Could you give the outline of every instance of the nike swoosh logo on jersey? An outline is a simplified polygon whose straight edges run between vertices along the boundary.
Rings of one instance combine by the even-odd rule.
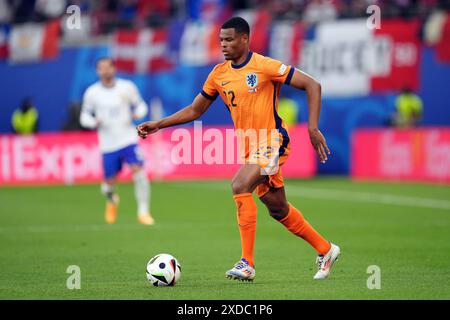
[[[225,81],[227,82],[222,82],[221,86],[224,86],[230,83],[232,81]]]

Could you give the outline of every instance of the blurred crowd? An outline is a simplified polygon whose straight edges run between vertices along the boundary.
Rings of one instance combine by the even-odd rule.
[[[418,17],[424,19],[436,9],[450,10],[450,0],[121,0],[0,0],[0,23],[6,24],[32,21],[39,22],[63,16],[68,6],[73,5],[79,6],[81,12],[91,20],[91,34],[106,34],[117,28],[133,28],[146,26],[155,27],[163,25],[172,18],[183,18],[207,20],[212,19],[222,20],[227,17],[233,12],[243,9],[266,9],[272,14],[274,19],[281,19],[300,20],[308,24],[343,18],[367,17],[367,7],[374,4],[380,6],[382,17]]]

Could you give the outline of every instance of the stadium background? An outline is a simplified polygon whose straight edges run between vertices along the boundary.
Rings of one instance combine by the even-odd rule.
[[[322,6],[336,8],[322,17],[307,13],[308,1],[230,1],[188,1],[174,2],[158,1],[124,2],[80,1],[82,12],[82,29],[67,29],[67,13],[61,20],[61,37],[53,40],[59,46],[51,58],[34,56],[35,62],[27,62],[4,55],[0,63],[0,80],[2,104],[0,122],[0,133],[11,132],[10,117],[24,97],[31,97],[40,113],[39,129],[42,133],[60,131],[67,120],[69,105],[79,103],[87,86],[96,80],[94,62],[100,56],[114,54],[114,50],[126,44],[137,45],[138,32],[135,26],[156,28],[162,32],[161,36],[148,41],[164,48],[150,57],[136,55],[134,59],[125,60],[119,65],[120,75],[135,80],[148,104],[156,97],[161,101],[166,115],[186,106],[198,92],[213,64],[221,61],[221,55],[215,42],[218,25],[235,10],[250,7],[244,14],[252,24],[253,39],[252,46],[255,50],[297,66],[320,79],[324,88],[323,110],[320,127],[326,129],[328,141],[333,147],[333,158],[327,165],[318,167],[319,173],[348,174],[350,170],[350,135],[356,127],[385,127],[390,115],[395,109],[395,99],[401,89],[410,81],[423,101],[424,107],[422,126],[449,126],[450,115],[444,103],[450,99],[448,84],[450,77],[448,45],[448,17],[441,19],[446,2],[432,1],[390,1],[370,2],[381,6],[382,23],[390,26],[389,34],[406,34],[403,43],[414,44],[413,57],[406,74],[401,71],[380,79],[386,85],[357,89],[347,94],[339,81],[324,82],[325,78],[339,77],[339,61],[328,63],[316,60],[316,70],[308,69],[308,63],[302,60],[302,53],[315,44],[322,50],[319,45],[336,36],[324,30],[321,40],[317,35],[324,29],[336,29],[350,23],[339,44],[357,52],[352,55],[363,54],[364,49],[352,48],[363,43],[370,44],[370,36],[360,39],[351,34],[364,27],[368,16],[365,1],[347,1],[327,2]],[[220,100],[202,119],[205,125],[230,124],[230,119]],[[350,70],[344,74],[350,86],[356,87],[361,80],[373,77],[367,69],[347,65]],[[307,117],[306,96],[286,86],[282,91],[297,101],[300,109],[298,120],[305,123]],[[47,16],[22,9],[16,21],[56,21]],[[139,60],[153,65],[151,70],[135,70],[132,64]],[[7,39],[15,27],[5,26],[3,39]],[[321,19],[328,21],[327,28],[315,21]],[[348,77],[348,72],[358,74],[355,81]],[[394,46],[390,46],[387,55],[395,55]],[[10,51],[27,49],[26,47],[14,46]],[[124,27],[134,30],[124,35]],[[105,7],[116,11],[102,12]],[[63,14],[67,6],[60,6]],[[55,6],[51,0],[47,6]],[[192,41],[192,33],[198,41]],[[393,58],[390,67],[395,68]]]
[[[321,125],[333,154],[325,166],[316,162],[307,173],[291,176],[298,177],[333,174],[352,175],[352,161],[357,160],[379,167],[382,160],[373,160],[379,150],[374,146],[388,139],[387,148],[395,151],[383,161],[398,165],[369,177],[378,180],[412,180],[433,182],[426,184],[351,182],[346,179],[287,180],[292,189],[301,192],[304,210],[318,214],[313,219],[327,232],[343,242],[350,255],[343,269],[350,273],[356,265],[361,268],[357,285],[340,272],[338,283],[325,293],[305,283],[302,293],[288,290],[276,298],[449,298],[448,284],[432,287],[443,279],[427,278],[430,272],[448,280],[448,257],[439,258],[448,246],[450,159],[450,89],[450,6],[448,1],[428,0],[369,1],[359,0],[312,1],[302,0],[270,1],[193,0],[167,1],[0,1],[0,139],[2,184],[45,184],[53,181],[16,176],[10,180],[18,155],[23,163],[34,161],[23,147],[24,138],[11,135],[11,115],[25,97],[30,97],[39,112],[39,131],[32,147],[72,144],[87,137],[87,145],[93,141],[89,132],[62,133],[70,115],[69,106],[80,103],[85,89],[96,80],[95,60],[108,54],[118,59],[119,76],[134,80],[147,103],[167,115],[189,104],[199,91],[213,65],[222,59],[216,40],[221,22],[236,13],[249,19],[252,35],[251,47],[256,51],[277,58],[308,72],[322,82],[324,92]],[[233,205],[225,202],[226,182],[157,182],[153,186],[155,214],[162,227],[155,226],[152,235],[132,223],[132,217],[123,217],[122,224],[107,234],[101,223],[102,200],[96,186],[55,187],[1,187],[2,249],[4,266],[2,298],[148,297],[148,291],[141,287],[140,266],[149,254],[166,250],[180,257],[187,266],[179,296],[173,291],[157,295],[150,293],[152,298],[237,298],[242,292],[225,287],[222,295],[195,289],[220,275],[227,260],[215,255],[231,242],[227,234],[198,213],[222,203],[215,211],[219,222],[232,229],[235,221],[228,221]],[[91,277],[100,279],[83,295],[75,296],[63,288],[50,286],[64,280],[64,273],[55,279],[51,272],[59,272],[53,261],[66,263],[72,258],[94,270],[89,261],[89,253],[96,253],[113,265],[113,273],[126,274],[124,283],[113,283],[100,271],[92,271]],[[389,118],[395,110],[395,100],[405,86],[411,86],[424,102],[423,117],[418,127],[405,130],[389,128]],[[359,289],[365,278],[362,247],[396,269],[388,276],[392,283],[384,295],[375,295]],[[204,126],[229,126],[232,121],[219,98],[202,118]],[[200,263],[194,259],[201,244],[194,240],[206,241],[215,236],[218,241],[205,251],[213,265],[210,274],[198,282]],[[295,100],[299,107],[298,122],[303,125],[307,120],[306,95],[285,85],[282,94]],[[297,269],[295,257],[286,257],[296,242],[286,236],[286,247],[280,250],[271,242],[258,239],[260,248],[279,250],[274,256],[287,260]],[[374,3],[381,8],[381,29],[369,30],[365,24],[369,16],[365,9]],[[81,29],[68,29],[66,8],[73,4],[81,8]],[[261,291],[251,289],[247,298],[268,298],[272,291],[284,292],[282,275],[278,284]],[[29,275],[20,271],[25,260],[31,258],[43,262],[47,270],[35,270]],[[146,38],[144,48],[155,48],[153,52],[123,50],[124,46],[136,47],[142,33]],[[122,209],[132,211],[131,185],[125,183],[121,188],[129,202]],[[393,262],[401,249],[414,266]],[[135,264],[123,268],[116,249]],[[260,230],[276,237],[280,230],[272,231],[263,219]],[[355,203],[338,206],[332,201],[349,201],[351,193],[355,193]],[[57,242],[76,249],[72,255],[55,246]],[[355,150],[355,133],[362,129],[358,145],[366,148]],[[207,171],[197,170],[193,179],[207,178]],[[182,245],[173,239],[182,233],[188,241]],[[429,144],[439,153],[428,160]],[[39,257],[33,250],[33,242],[41,244]],[[396,242],[394,252],[380,249]],[[369,212],[373,216],[355,217],[357,212]],[[414,271],[418,278],[405,275],[404,270]],[[270,277],[276,274],[262,267],[261,271]],[[352,62],[365,56],[362,66]],[[13,253],[23,249],[23,260]],[[207,201],[197,195],[201,192],[211,198]],[[79,246],[79,233],[87,235]],[[410,287],[419,278],[419,289]],[[179,202],[171,202],[175,191]],[[404,175],[396,172],[411,167]],[[194,220],[198,231],[190,230]],[[115,250],[103,244],[107,239]],[[340,50],[348,55],[332,55]],[[300,146],[307,148],[307,137]],[[195,201],[199,208],[188,208]],[[311,265],[304,260],[299,267]],[[374,240],[384,237],[380,245]]]

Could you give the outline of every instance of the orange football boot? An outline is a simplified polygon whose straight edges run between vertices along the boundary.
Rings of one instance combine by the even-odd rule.
[[[117,218],[118,209],[119,199],[118,195],[114,195],[112,198],[113,201],[109,201],[109,199],[106,203],[105,214],[105,222],[108,224],[113,224],[116,222]]]
[[[138,215],[138,221],[140,224],[147,225],[154,225],[155,222],[151,214],[146,214],[142,215]]]

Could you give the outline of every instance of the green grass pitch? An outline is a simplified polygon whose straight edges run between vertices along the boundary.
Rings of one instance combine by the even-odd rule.
[[[25,187],[0,187],[0,299],[299,299],[450,299],[450,187],[440,185],[355,182],[339,178],[320,178],[308,180],[289,180],[286,184],[288,200],[301,210],[310,223],[327,238],[341,246],[342,254],[329,279],[320,282],[312,280],[315,270],[315,252],[306,242],[292,235],[268,215],[264,207],[258,202],[258,219],[255,255],[257,274],[254,283],[243,283],[226,279],[224,274],[240,257],[240,243],[235,211],[228,181],[184,182],[153,182],[152,187],[152,209],[157,225],[150,227],[138,225],[136,221],[133,184],[120,184],[121,205],[118,222],[112,226],[103,224],[104,201],[97,185]],[[145,266],[150,257],[164,251],[178,258],[182,266],[182,278],[175,287],[153,287],[146,281]],[[81,268],[81,290],[66,289],[67,268],[72,264]],[[381,289],[368,290],[367,284],[369,265],[379,266],[381,273]]]

